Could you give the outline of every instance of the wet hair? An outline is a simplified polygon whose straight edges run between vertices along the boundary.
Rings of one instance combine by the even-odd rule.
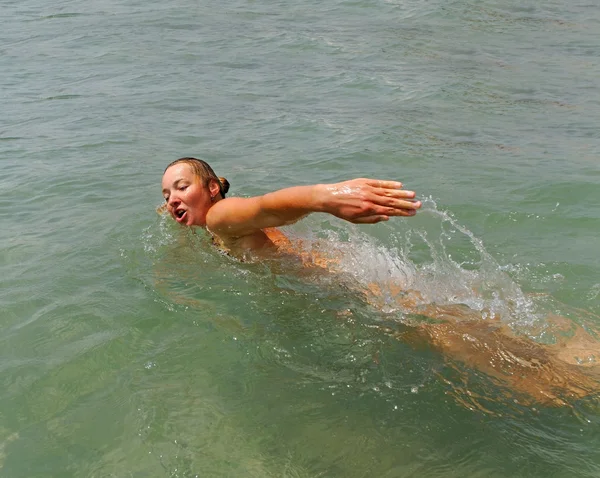
[[[223,198],[230,188],[230,184],[226,178],[217,176],[209,164],[203,160],[191,157],[183,157],[185,158],[180,158],[170,163],[165,169],[165,171],[176,164],[183,163],[190,165],[195,175],[203,181],[204,186],[208,186],[211,179],[216,181],[219,185],[220,193]]]

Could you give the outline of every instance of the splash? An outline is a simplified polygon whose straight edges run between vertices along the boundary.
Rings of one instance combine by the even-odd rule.
[[[145,228],[141,238],[144,250],[147,254],[154,254],[163,246],[165,246],[174,242],[176,238],[172,228],[172,222],[167,214],[161,214],[159,211],[157,222]],[[161,208],[157,208],[157,212]]]
[[[544,314],[535,303],[508,274],[486,249],[482,241],[447,212],[439,210],[434,200],[430,198],[424,200],[422,209],[417,216],[409,221],[394,221],[394,226],[383,226],[393,229],[386,239],[379,241],[354,227],[348,235],[345,231],[329,230],[317,237],[306,233],[299,235],[304,249],[325,258],[329,269],[353,278],[358,288],[375,292],[381,310],[387,313],[406,312],[406,304],[410,303],[414,307],[426,305],[449,306],[463,305],[478,313],[481,319],[501,317],[504,322],[513,326],[525,328],[539,323]]]
[[[470,408],[485,411],[469,384],[474,371],[483,372],[495,388],[506,390],[506,396],[520,404],[542,403],[551,406],[569,406],[575,400],[599,396],[600,386],[597,359],[600,355],[600,344],[593,330],[581,326],[564,317],[552,316],[532,296],[528,296],[486,249],[483,242],[446,212],[438,210],[434,200],[427,199],[418,219],[400,223],[406,230],[395,229],[384,244],[354,229],[346,238],[337,231],[325,233],[327,246],[320,246],[318,240],[311,244],[317,254],[328,254],[328,268],[353,279],[356,291],[361,292],[366,301],[384,314],[374,314],[378,330],[418,349],[425,348],[439,352],[451,369],[466,370],[464,384],[454,389],[455,397]],[[487,399],[495,395],[482,392]],[[544,340],[536,339],[545,334]]]

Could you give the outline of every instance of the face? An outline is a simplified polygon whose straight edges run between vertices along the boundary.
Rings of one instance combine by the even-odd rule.
[[[162,190],[167,206],[167,210],[178,223],[189,226],[193,225],[202,226],[206,226],[206,215],[212,204],[210,186],[212,186],[212,181],[209,187],[205,187],[201,179],[197,177],[190,165],[183,163],[178,163],[168,168],[165,172],[162,179]]]

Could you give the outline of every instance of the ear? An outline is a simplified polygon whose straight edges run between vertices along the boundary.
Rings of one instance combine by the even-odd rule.
[[[215,180],[211,178],[209,182],[209,188],[210,194],[212,198],[216,198],[219,195],[220,191],[220,187],[216,180]]]

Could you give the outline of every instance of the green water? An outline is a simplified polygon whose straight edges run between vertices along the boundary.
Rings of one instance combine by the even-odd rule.
[[[392,302],[376,306],[359,290],[367,284],[404,280],[433,303],[465,303],[475,310],[495,309],[517,330],[544,323],[551,312],[600,326],[600,39],[600,7],[594,1],[372,1],[274,2],[110,1],[53,3],[5,1],[0,8],[0,162],[0,476],[323,477],[597,477],[600,473],[600,411],[594,398],[557,408],[516,404],[479,371],[465,369],[466,385],[440,354],[413,348],[382,332],[380,325],[394,326],[404,319]],[[359,176],[400,179],[426,202],[418,217],[360,228],[317,214],[288,230],[305,241],[320,240],[343,252],[342,273],[332,276],[296,270],[293,265],[239,263],[214,251],[203,235],[185,232],[153,211],[160,202],[160,177],[167,162],[187,154],[202,157],[231,182],[233,195],[247,196],[294,184],[336,181]],[[488,413],[463,406],[450,383],[483,397]]]

